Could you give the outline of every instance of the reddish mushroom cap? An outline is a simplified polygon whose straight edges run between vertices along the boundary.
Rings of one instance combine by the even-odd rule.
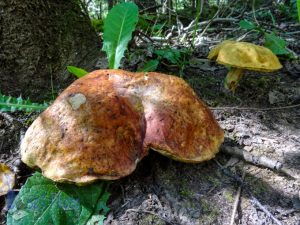
[[[213,158],[218,151],[220,145],[223,141],[223,132],[207,107],[196,95],[186,82],[177,77],[158,73],[132,73],[121,70],[100,70],[95,71],[76,81],[65,90],[49,108],[40,115],[27,131],[21,145],[22,160],[28,165],[32,167],[36,166],[42,169],[45,176],[53,180],[74,182],[79,184],[88,183],[96,179],[117,179],[131,173],[135,168],[137,162],[145,156],[150,148],[176,160],[187,162],[199,162]]]

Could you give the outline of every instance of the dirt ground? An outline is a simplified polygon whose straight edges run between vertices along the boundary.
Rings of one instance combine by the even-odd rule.
[[[152,224],[184,224],[188,225],[205,224],[229,224],[236,194],[240,183],[235,179],[244,173],[245,179],[243,190],[250,190],[251,194],[246,191],[242,191],[236,219],[239,224],[275,224],[269,216],[253,203],[252,195],[283,224],[300,224],[300,203],[299,196],[300,192],[299,181],[269,169],[255,166],[220,152],[215,159],[201,164],[187,164],[173,161],[152,151],[139,165],[133,174],[119,181],[112,183],[110,189],[112,195],[109,201],[110,212],[104,224],[139,224],[143,225]],[[286,109],[277,107],[299,104],[300,90],[300,76],[297,78],[289,76],[284,70],[275,74],[260,75],[252,72],[243,80],[235,94],[228,93],[224,89],[222,83],[226,72],[224,68],[215,65],[217,70],[212,74],[208,74],[204,71],[190,69],[189,74],[194,74],[185,78],[201,97],[210,105],[235,106],[249,109],[240,110],[233,108],[211,108],[225,132],[226,139],[224,145],[237,146],[256,155],[264,155],[277,160],[290,167],[295,174],[300,174],[300,107]],[[1,151],[1,162],[6,163],[14,169],[18,176],[17,188],[20,188],[31,171],[20,162],[18,147],[20,138],[26,129],[36,116],[36,114],[25,115],[18,113],[0,115]],[[270,104],[272,92],[279,96],[276,103]],[[252,107],[264,109],[274,107],[279,109],[262,111]]]
[[[300,225],[300,191],[299,180],[273,170],[253,165],[227,154],[220,152],[214,160],[198,164],[187,164],[173,161],[152,151],[147,157],[140,162],[137,169],[132,175],[112,183],[110,187],[111,197],[109,201],[110,211],[105,221],[105,225],[162,225],[172,224],[176,225],[229,224],[238,188],[242,186],[236,217],[236,224],[254,225],[261,224],[278,224],[268,215],[268,211],[283,224],[290,225]],[[224,67],[206,61],[204,47],[199,54],[194,56],[202,59],[203,67],[187,66],[184,72],[184,78],[194,89],[197,93],[211,108],[217,120],[225,131],[225,139],[224,146],[235,146],[255,155],[266,156],[282,163],[291,170],[294,175],[299,178],[300,168],[300,62],[296,60],[292,65],[288,62],[284,63],[284,68],[276,73],[265,74],[254,72],[248,72],[233,95],[224,89],[223,82],[227,71]],[[20,139],[37,114],[12,113],[14,114],[0,114],[0,162],[5,163],[12,167],[17,175],[16,189],[20,188],[32,172],[20,161],[18,148]],[[1,224],[5,224],[5,214],[2,210],[1,219]],[[4,197],[0,197],[1,207],[4,206]],[[244,175],[243,183],[239,180]],[[160,68],[165,71],[170,68]],[[175,74],[176,70],[169,72]],[[288,106],[296,107],[284,108]]]

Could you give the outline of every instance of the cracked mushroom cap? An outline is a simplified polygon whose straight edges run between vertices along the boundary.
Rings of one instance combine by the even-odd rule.
[[[238,68],[250,70],[261,71],[266,72],[270,72],[283,68],[279,61],[276,55],[272,51],[267,48],[250,43],[245,42],[229,41],[224,41],[218,45],[211,50],[208,56],[209,59],[216,59],[217,63]]]
[[[191,88],[181,78],[158,73],[133,73],[121,70],[99,70],[91,73],[77,80],[65,90],[49,108],[41,114],[28,130],[21,144],[21,151],[22,159],[28,166],[41,168],[45,176],[56,181],[67,181],[81,184],[90,182],[97,179],[117,179],[129,174],[135,169],[137,162],[145,156],[150,148],[173,159],[186,162],[199,162],[213,158],[218,151],[220,145],[223,141],[223,132],[207,106],[199,99]]]

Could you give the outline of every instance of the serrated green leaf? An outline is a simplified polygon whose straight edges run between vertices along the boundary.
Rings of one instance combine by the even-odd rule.
[[[251,22],[247,20],[242,20],[239,22],[239,26],[244,29],[248,30],[252,30],[257,28],[257,26]]]
[[[155,71],[157,69],[159,62],[158,60],[151,60],[147,62],[143,67],[143,68],[140,69],[139,72],[148,72]]]
[[[114,7],[111,10],[108,14],[105,20],[104,25],[103,42],[103,46],[102,50],[106,52],[109,63],[109,69],[115,69],[119,68],[121,59],[124,55],[124,53],[127,48],[128,43],[132,37],[132,33],[135,29],[138,19],[138,7],[134,3],[128,2],[126,3],[118,4]]]
[[[73,66],[67,66],[67,70],[71,73],[73,74],[78,78],[80,78],[86,75],[87,74],[89,73],[85,70],[84,69]]]
[[[269,34],[270,33],[265,33],[265,47],[269,48],[274,54],[279,55],[288,55],[290,54],[288,50],[284,47],[286,47],[286,43],[285,40],[282,39],[277,36],[273,33]]]
[[[15,97],[8,96],[2,95],[0,92],[0,111],[4,111],[13,112],[18,110],[19,111],[24,111],[28,112],[37,111],[41,111],[47,108],[49,104],[45,103],[41,104],[36,103],[32,103],[31,101],[27,99],[27,100],[22,99],[22,97],[15,98]]]
[[[44,225],[52,224],[59,225],[83,225],[87,223],[89,219],[94,213],[99,202],[108,199],[102,197],[104,183],[96,183],[89,185],[80,187],[72,184],[64,184],[56,183],[44,177],[38,172],[31,177],[30,177],[20,191],[7,215],[7,225],[29,225],[27,224]]]

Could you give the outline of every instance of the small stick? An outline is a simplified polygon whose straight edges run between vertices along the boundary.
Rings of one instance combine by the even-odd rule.
[[[300,104],[297,104],[293,105],[278,107],[262,108],[254,108],[256,107],[249,108],[243,107],[245,108],[241,107],[210,107],[211,110],[249,110],[262,111],[279,110],[295,108],[300,107]]]
[[[240,187],[239,185],[238,189],[235,199],[233,207],[232,215],[231,216],[230,225],[233,225],[234,224],[235,216],[237,209],[240,198],[242,188],[242,184],[240,184]],[[245,176],[245,171],[244,169],[242,176],[242,181],[244,180]]]
[[[268,210],[253,196],[251,196],[251,202],[259,208],[268,216],[277,224],[279,225],[283,225],[282,224],[278,219],[273,216],[271,212],[268,211],[270,210]]]
[[[224,145],[223,145],[221,149],[221,151],[227,154],[229,154],[241,159],[245,160],[245,161],[256,165],[261,166],[274,170],[276,170],[285,174],[297,180],[299,177],[298,175],[293,173],[291,170],[286,167],[280,162],[276,160],[268,158],[268,157],[261,155],[263,156],[257,156],[249,152],[237,147],[232,147]]]
[[[12,117],[12,116],[7,113],[0,111],[0,115],[11,123],[14,121],[16,120]]]
[[[221,169],[222,172],[227,176],[233,179],[243,187],[246,192],[250,197],[251,198],[251,202],[258,207],[264,212],[265,212],[267,216],[268,216],[275,222],[279,225],[283,225],[282,224],[278,219],[273,216],[271,212],[262,205],[257,198],[254,197],[250,189],[248,184],[242,180],[239,176],[237,176],[227,169],[220,163],[215,159],[216,160],[214,160]]]

